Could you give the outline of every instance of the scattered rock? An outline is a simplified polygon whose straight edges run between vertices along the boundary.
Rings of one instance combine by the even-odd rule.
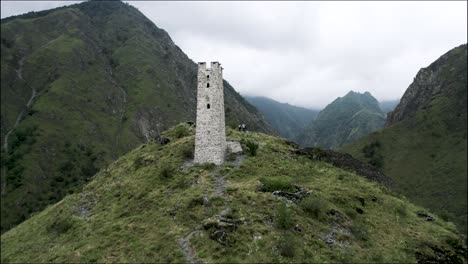
[[[162,145],[165,145],[169,143],[170,143],[170,139],[169,138],[162,137],[159,139],[159,143]]]
[[[358,199],[362,206],[365,206],[365,199],[361,197],[358,197]]]
[[[300,233],[304,230],[303,229],[300,225],[296,224],[293,229],[295,231]]]
[[[83,192],[85,193],[80,194],[80,200],[79,204],[75,206],[73,210],[76,215],[80,217],[88,217],[92,215],[91,209],[94,207],[96,203],[96,199],[94,195],[92,193],[88,192]]]
[[[421,212],[417,212],[417,216],[423,218],[425,218],[426,221],[432,221],[430,222],[437,220],[432,216],[430,215],[425,212],[419,211]]]
[[[311,194],[310,192],[300,187],[295,186],[295,188],[299,191],[292,193],[294,192],[277,191],[273,191],[272,193],[274,196],[283,197],[290,201],[295,203],[299,203],[303,199]]]
[[[243,153],[243,151],[240,142],[236,141],[226,141],[227,152],[230,153],[235,154],[239,154]]]
[[[440,248],[436,246],[429,247],[433,250],[434,254],[432,255],[427,255],[427,253],[419,252],[419,251],[415,253],[415,258],[416,256],[417,263],[458,263],[464,263],[462,259],[455,253],[449,250],[446,250],[442,248]]]
[[[228,234],[235,231],[239,225],[243,223],[242,221],[233,219],[225,218],[218,215],[207,219],[203,223],[203,228],[209,232],[209,237],[222,245],[226,246],[229,245]]]
[[[334,209],[332,209],[327,212],[327,215],[331,217],[333,222],[336,223],[341,223],[339,224],[349,221],[347,217],[345,216],[340,212]]]

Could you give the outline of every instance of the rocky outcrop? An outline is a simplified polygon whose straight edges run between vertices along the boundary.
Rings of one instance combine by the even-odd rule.
[[[442,75],[446,74],[446,69],[453,72],[453,65],[450,64],[453,60],[453,57],[464,56],[466,59],[467,53],[467,49],[465,44],[446,53],[426,68],[422,68],[418,73],[402,97],[400,102],[393,111],[388,113],[387,121],[385,126],[388,127],[409,117],[414,115],[418,110],[428,108],[432,100],[438,95],[447,93],[450,86],[446,85],[446,80]]]
[[[310,159],[318,160],[330,163],[334,166],[353,172],[357,174],[365,177],[369,179],[380,183],[387,187],[394,187],[394,182],[375,167],[367,163],[362,162],[352,157],[350,154],[342,153],[327,149],[315,148],[304,148],[296,151],[296,154],[303,155],[307,155]]]

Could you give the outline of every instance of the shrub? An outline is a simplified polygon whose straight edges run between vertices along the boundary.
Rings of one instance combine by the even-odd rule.
[[[287,207],[286,203],[283,202],[277,207],[275,217],[275,222],[277,227],[281,229],[288,229],[293,226],[293,222],[291,212],[291,210]]]
[[[296,249],[297,244],[294,235],[288,232],[280,237],[277,247],[279,251],[279,252],[282,256],[290,258],[294,257]]]
[[[204,198],[202,196],[199,196],[192,198],[188,203],[187,207],[190,208],[191,208],[205,204],[204,203]]]
[[[249,140],[245,142],[245,144],[247,148],[247,153],[251,156],[255,156],[257,155],[257,151],[259,147],[259,144]]]
[[[363,153],[366,158],[369,158],[369,163],[374,166],[378,168],[382,168],[383,166],[384,161],[383,160],[383,156],[379,153],[378,152],[381,146],[380,141],[376,140],[374,141],[368,145],[364,146],[362,150]]]
[[[367,241],[369,238],[367,227],[363,224],[358,222],[353,225],[351,229],[351,232],[355,238],[360,240]]]
[[[293,182],[292,178],[285,176],[281,177],[262,177],[260,180],[261,184],[260,191],[264,192],[283,191],[294,191],[294,185],[291,183]]]
[[[407,216],[407,208],[406,204],[402,203],[399,203],[395,208],[395,212],[401,216]]]
[[[133,165],[136,170],[138,170],[144,163],[144,158],[141,156],[139,156],[134,160]]]
[[[325,213],[328,209],[328,203],[324,200],[318,197],[314,197],[310,196],[301,201],[300,206],[303,210],[305,212],[316,219],[324,219],[326,215]]]
[[[381,168],[383,167],[383,163],[384,163],[382,155],[379,154],[375,154],[369,161],[369,163],[377,168]]]
[[[162,179],[167,179],[172,178],[175,171],[175,170],[171,165],[167,164],[165,164],[161,169],[159,176]]]
[[[187,159],[192,159],[194,156],[194,145],[191,144],[189,145],[182,150],[182,156]]]
[[[357,212],[351,208],[346,208],[345,211],[346,215],[350,217],[351,219],[355,219],[357,215]]]
[[[73,227],[73,223],[69,218],[65,218],[62,216],[60,216],[54,220],[48,227],[47,225],[47,230],[52,233],[61,234],[65,233]]]
[[[176,126],[174,130],[175,136],[178,139],[188,136],[190,134],[188,128],[184,125],[181,124],[181,125]]]

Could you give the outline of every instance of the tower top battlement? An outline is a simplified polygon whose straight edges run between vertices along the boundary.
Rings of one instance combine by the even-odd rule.
[[[220,63],[216,61],[212,62],[210,64],[211,67],[209,68],[207,68],[207,63],[205,62],[198,62],[198,69],[201,70],[207,70],[216,69],[220,68],[221,70],[224,68],[222,68]]]

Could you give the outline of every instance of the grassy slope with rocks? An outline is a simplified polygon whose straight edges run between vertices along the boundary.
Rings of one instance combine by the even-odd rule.
[[[315,119],[320,110],[316,110],[299,107],[285,103],[281,103],[266,97],[246,97],[246,99],[260,111],[264,115],[266,120],[281,136],[294,141],[301,131]]]
[[[296,153],[298,149],[282,139],[259,133],[243,133],[228,129],[228,138],[260,146],[255,155],[228,156],[230,161],[219,167],[209,164],[190,166],[194,142],[193,127],[181,126],[164,134],[172,141],[165,146],[152,141],[138,147],[99,172],[81,191],[67,196],[1,236],[1,262],[182,262],[186,261],[221,262],[392,262],[405,263],[428,260],[463,261],[463,248],[454,225],[434,216],[436,221],[427,221],[427,210],[409,203],[404,197],[397,196],[381,185],[323,162]],[[285,194],[291,195],[287,201]]]
[[[467,227],[467,122],[467,48],[466,44],[450,51],[428,67],[422,69],[409,89],[401,101],[406,104],[396,108],[399,120],[382,130],[371,134],[341,149],[364,161],[374,160],[381,164],[383,171],[395,181],[400,191],[414,202],[432,209],[457,224],[460,229],[466,233]],[[411,96],[418,100],[417,104],[412,104]],[[406,112],[401,115],[400,107]]]
[[[3,232],[27,218],[33,213],[77,190],[99,169],[140,144],[158,136],[160,132],[180,122],[195,121],[196,97],[196,64],[185,55],[164,30],[158,28],[135,8],[119,1],[89,1],[74,5],[2,19],[1,26],[1,113],[2,172],[1,228]],[[229,84],[225,82],[226,123],[233,127],[242,122],[247,124],[250,130],[271,131],[259,112],[239,95]]]
[[[328,105],[319,113],[317,117],[297,138],[297,142],[303,146],[315,146],[335,149],[336,148],[354,141],[370,133],[383,127],[385,122],[385,115],[380,108],[378,102],[369,92],[361,93],[351,91],[342,98],[338,98]]]

